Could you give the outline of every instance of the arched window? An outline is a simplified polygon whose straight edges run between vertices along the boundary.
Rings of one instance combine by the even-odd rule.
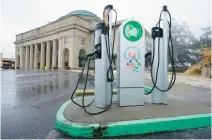
[[[63,51],[63,68],[65,69],[69,67],[69,51],[66,47]]]
[[[79,67],[83,67],[86,56],[86,51],[83,49],[82,48],[79,52],[79,58],[78,56],[79,62]]]

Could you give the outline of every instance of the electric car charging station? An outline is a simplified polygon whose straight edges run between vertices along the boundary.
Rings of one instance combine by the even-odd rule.
[[[159,20],[155,27],[152,27],[151,34],[153,41],[152,49],[150,53],[152,58],[150,71],[151,75],[152,87],[147,91],[144,84],[145,66],[145,59],[146,55],[145,48],[145,28],[142,23],[143,22],[135,19],[128,19],[122,22],[118,29],[117,34],[111,27],[116,27],[117,17],[117,13],[113,7],[113,5],[107,5],[103,11],[103,22],[97,24],[94,33],[94,46],[92,51],[88,54],[83,68],[75,89],[71,96],[71,100],[64,104],[58,112],[57,115],[56,128],[70,135],[75,136],[92,137],[113,136],[129,134],[137,134],[151,132],[155,132],[165,130],[170,130],[164,127],[170,127],[174,122],[176,124],[182,120],[184,121],[185,117],[179,120],[175,118],[170,120],[163,119],[159,121],[154,119],[137,121],[138,118],[133,117],[133,109],[135,113],[140,113],[140,119],[155,118],[163,116],[168,117],[178,114],[185,114],[188,110],[180,111],[183,107],[177,110],[181,113],[175,112],[173,114],[173,105],[169,109],[168,101],[169,97],[168,92],[174,85],[176,78],[173,55],[174,54],[171,33],[171,15],[167,7],[168,6],[163,6],[159,16]],[[95,61],[95,77],[94,96],[90,97],[85,97],[85,93],[90,66],[90,62],[93,57]],[[114,41],[116,35],[117,37],[116,43],[117,51],[117,94],[113,95],[113,88],[114,77],[112,59],[114,52]],[[88,66],[86,73],[86,79],[82,97],[75,99],[74,98],[81,76],[82,78],[86,63]],[[172,66],[172,74],[170,83],[168,83],[168,58]],[[117,122],[117,117],[124,117],[125,113],[132,115],[131,119],[122,119],[120,120],[127,120],[123,122]],[[101,123],[90,123],[97,120],[103,116],[103,122],[108,125],[102,127]],[[152,106],[145,104],[145,96],[150,96]],[[201,123],[201,121],[194,117],[194,122],[199,120],[202,126],[209,124]],[[115,25],[113,25],[113,13],[115,13]],[[172,129],[175,130],[180,129],[178,124]],[[160,108],[162,113],[156,114],[161,111],[154,108]],[[125,131],[132,128],[132,133],[127,131]],[[171,123],[161,123],[162,120]],[[114,114],[122,116],[110,117],[115,115]],[[116,100],[114,100],[112,96],[116,96]],[[76,116],[77,113],[83,116]],[[194,126],[191,126],[181,127],[186,128]],[[93,109],[88,109],[91,105]],[[123,116],[119,113],[119,112],[123,112]],[[190,117],[185,119],[190,121]],[[74,110],[73,106],[77,106]],[[208,115],[204,118],[208,119]],[[76,123],[80,121],[80,125]],[[123,129],[119,128],[123,125]],[[146,105],[148,108],[144,109]],[[137,126],[139,130],[135,129]],[[182,102],[180,99],[179,104]],[[204,112],[204,109],[200,110]],[[102,116],[98,116],[100,113]]]
[[[108,5],[104,8],[103,17],[104,21],[102,23],[98,23],[95,28],[94,43],[94,48],[92,52],[88,54],[85,63],[88,61],[88,68],[87,73],[89,70],[89,66],[91,57],[94,57],[95,61],[95,99],[88,105],[84,105],[85,99],[83,94],[82,105],[75,103],[77,105],[83,108],[85,112],[91,115],[95,115],[103,112],[109,109],[112,103],[112,96],[114,76],[113,71],[112,64],[112,60],[114,45],[114,37],[117,35],[117,96],[116,104],[121,107],[128,106],[144,105],[144,98],[145,94],[151,96],[152,96],[152,103],[157,104],[168,104],[168,97],[167,92],[174,84],[176,78],[174,66],[173,68],[173,75],[174,81],[172,80],[170,85],[168,88],[168,49],[170,50],[168,44],[170,44],[171,36],[168,32],[170,32],[169,23],[171,26],[171,17],[168,21],[168,11],[167,6],[164,6],[161,12],[159,21],[156,27],[152,28],[153,45],[152,54],[151,74],[152,78],[153,86],[150,92],[146,94],[144,82],[145,66],[145,29],[141,22],[134,19],[127,19],[119,26],[118,33],[112,32],[112,13],[113,11],[117,14],[112,5]],[[97,108],[104,108],[105,110],[98,112],[90,112],[86,111],[86,107],[92,104],[94,101]],[[170,60],[172,60],[173,53],[171,53],[169,50]],[[86,80],[85,85],[84,93],[86,89],[87,80]],[[113,33],[113,40],[112,37],[112,33]],[[72,95],[76,92],[74,91]],[[159,25],[162,24],[162,27]],[[84,67],[82,72],[83,74]],[[74,102],[73,97],[72,100]]]

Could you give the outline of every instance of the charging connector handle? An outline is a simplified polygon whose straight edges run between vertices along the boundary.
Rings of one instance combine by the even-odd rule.
[[[152,92],[154,88],[157,88],[159,91],[164,92],[165,92],[171,89],[173,86],[176,80],[176,74],[174,60],[174,54],[173,50],[174,46],[173,46],[171,30],[172,30],[171,15],[169,11],[168,10],[167,6],[165,5],[162,10],[160,14],[159,20],[156,26],[152,28],[153,47],[153,51],[151,63],[151,77],[153,85],[153,87],[150,92],[145,91],[145,94],[148,95]],[[153,81],[152,70],[154,60],[154,56],[155,40],[156,37],[163,37],[163,31],[160,27],[160,22],[164,19],[161,19],[161,16],[162,12],[167,12],[169,15],[169,21],[167,21],[169,25],[168,42],[168,50],[171,63],[172,69],[172,74],[171,81],[167,89],[161,89],[156,85],[157,81],[159,65],[160,65],[159,61],[158,61],[156,73],[156,79],[154,80]],[[158,51],[159,49],[160,43],[160,39],[158,39]],[[158,56],[160,56],[159,50],[158,52]],[[159,58],[158,60],[160,60]]]
[[[98,49],[94,49],[93,51],[88,54],[87,53],[87,57],[91,57],[95,55],[97,52],[98,54]]]
[[[155,39],[157,37],[163,37],[163,29],[159,27],[153,27],[152,30],[152,38]]]

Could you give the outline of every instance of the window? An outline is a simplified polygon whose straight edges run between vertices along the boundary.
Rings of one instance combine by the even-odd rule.
[[[67,44],[68,42],[68,37],[64,37],[64,44]]]
[[[86,51],[83,49],[82,48],[79,52],[79,58],[78,56],[79,60],[79,67],[83,67],[85,61],[86,55]]]
[[[17,54],[19,52],[19,48],[17,48]]]
[[[81,44],[84,45],[85,45],[85,38],[81,38]]]

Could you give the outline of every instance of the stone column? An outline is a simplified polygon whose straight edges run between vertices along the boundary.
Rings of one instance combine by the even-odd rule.
[[[78,61],[79,61],[78,57],[79,53],[78,49],[80,48],[75,48],[75,45],[78,43],[76,37],[72,37],[74,38],[71,38],[71,42],[73,43],[70,44],[69,55],[69,64],[70,68],[75,68],[79,67]]]
[[[62,38],[59,39],[58,48],[58,68],[61,69],[62,69],[62,62],[63,64],[62,59]]]
[[[20,47],[20,68],[24,68],[24,47],[22,47],[24,46]]]
[[[43,41],[41,44],[41,52],[40,65],[40,69],[44,69],[45,65],[45,45]]]
[[[33,69],[33,63],[34,65],[33,60],[33,45],[30,45],[30,68]]]
[[[57,57],[57,51],[56,40],[53,40],[53,48],[52,61],[52,68],[56,67],[56,65],[57,59],[56,61]]]
[[[37,69],[38,67],[38,44],[35,44],[34,58],[34,69]]]
[[[17,56],[18,56],[18,52],[17,51],[19,49],[17,46],[15,46],[15,66],[16,68],[21,66],[18,66],[18,62],[19,60],[17,59],[18,57]],[[1,56],[1,65],[2,65],[2,56]],[[2,55],[2,54],[1,55]]]
[[[46,68],[49,69],[50,69],[50,41],[47,41],[46,55]]]
[[[29,46],[26,46],[26,52],[25,57],[26,55],[25,60],[25,68],[29,68]]]

